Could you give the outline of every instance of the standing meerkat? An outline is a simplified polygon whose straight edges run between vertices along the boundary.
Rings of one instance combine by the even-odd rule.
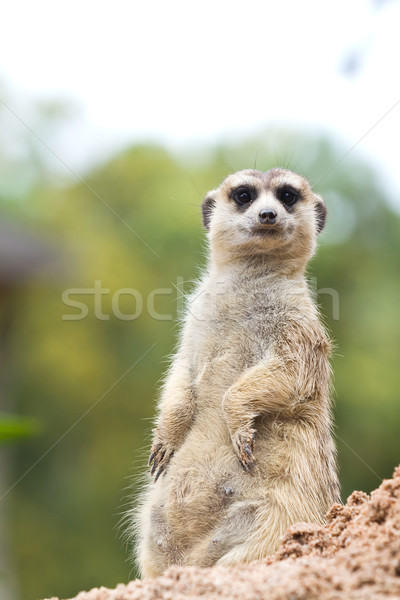
[[[146,487],[136,517],[138,563],[143,577],[159,576],[168,565],[227,566],[263,558],[276,550],[281,536],[290,525],[299,521],[323,523],[325,514],[333,502],[340,501],[334,446],[331,434],[329,343],[305,279],[305,267],[315,250],[317,234],[325,227],[326,207],[303,177],[285,169],[275,168],[265,172],[246,170],[229,175],[219,187],[208,194],[202,205],[203,221],[208,233],[210,252],[208,269],[189,300],[180,342],[163,386],[149,462],[153,478]]]

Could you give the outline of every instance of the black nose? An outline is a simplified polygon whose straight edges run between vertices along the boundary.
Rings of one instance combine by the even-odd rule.
[[[269,209],[264,209],[260,211],[258,218],[260,223],[265,224],[274,224],[276,221],[277,215],[276,211]]]

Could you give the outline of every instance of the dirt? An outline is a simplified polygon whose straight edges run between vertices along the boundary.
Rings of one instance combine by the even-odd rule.
[[[171,567],[158,579],[137,580],[113,589],[99,588],[78,594],[75,600],[195,600],[199,599],[254,600],[265,598],[269,600],[363,600],[400,599],[400,466],[395,469],[393,479],[385,480],[370,496],[360,491],[353,492],[345,505],[333,504],[327,516],[327,524],[323,526],[302,523],[292,526],[285,535],[277,552],[267,559],[231,568],[214,567],[209,569],[189,567]]]

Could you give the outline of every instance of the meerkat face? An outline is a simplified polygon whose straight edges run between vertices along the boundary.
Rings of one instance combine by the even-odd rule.
[[[276,168],[266,172],[251,170],[241,171],[228,176],[218,188],[207,195],[202,205],[203,223],[208,230],[211,244],[221,250],[230,251],[236,254],[266,254],[304,258],[307,260],[315,250],[316,236],[324,227],[326,215],[326,208],[321,197],[313,193],[307,180],[295,173],[281,168]]]

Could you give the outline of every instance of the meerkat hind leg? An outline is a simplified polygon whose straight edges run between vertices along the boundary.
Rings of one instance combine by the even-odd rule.
[[[258,560],[266,557],[275,552],[279,545],[281,537],[293,521],[288,512],[283,506],[279,506],[278,503],[272,501],[258,508],[257,513],[253,516],[253,520],[247,530],[247,534],[244,540],[236,544],[228,551],[219,558],[216,564],[220,566],[232,566],[242,562],[248,563],[254,560]]]
[[[236,547],[242,544],[246,541],[255,521],[255,516],[259,507],[259,503],[248,501],[242,501],[236,503],[229,508],[221,525],[217,526],[202,542],[196,545],[187,557],[184,564],[200,566],[204,568],[213,566],[225,555]]]

